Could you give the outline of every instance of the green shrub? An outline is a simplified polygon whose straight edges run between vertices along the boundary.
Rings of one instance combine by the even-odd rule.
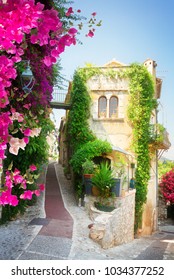
[[[75,152],[70,161],[70,163],[73,169],[73,171],[79,174],[82,172],[82,166],[84,162],[88,159],[90,160],[97,156],[101,156],[112,151],[112,149],[111,145],[107,141],[103,141],[99,139],[95,139],[97,140],[91,141],[85,144],[79,149]]]

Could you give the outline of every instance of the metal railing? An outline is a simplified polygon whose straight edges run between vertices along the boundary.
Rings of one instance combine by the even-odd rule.
[[[52,95],[53,97],[52,102],[63,103],[65,103],[66,95],[67,95],[67,91],[58,89],[59,88],[53,88],[53,92]]]
[[[170,148],[171,144],[169,139],[169,135],[166,129],[161,124],[157,123],[156,124],[152,124],[150,128],[150,133],[151,139],[150,144],[155,147],[157,148],[155,149],[161,149],[166,150]]]
[[[70,105],[70,102],[68,98],[69,96],[67,95],[68,91],[68,89],[66,90],[62,90],[56,87],[55,88],[54,86],[52,95],[53,97],[51,101],[51,107],[57,109],[55,108],[60,109],[69,109]]]

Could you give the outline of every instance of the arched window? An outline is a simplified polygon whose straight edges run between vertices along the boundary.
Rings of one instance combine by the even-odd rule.
[[[100,118],[104,117],[102,118],[106,118],[107,103],[107,100],[105,96],[101,96],[98,101],[98,117]]]
[[[118,98],[116,96],[112,96],[109,101],[109,118],[114,117],[116,118],[117,117],[118,109]]]

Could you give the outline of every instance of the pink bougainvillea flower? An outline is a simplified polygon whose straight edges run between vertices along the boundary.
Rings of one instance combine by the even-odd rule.
[[[13,173],[13,175],[19,175],[20,173],[20,169],[19,171],[16,167]]]
[[[29,109],[30,109],[31,105],[31,103],[23,105],[24,108]]]
[[[3,205],[4,206],[8,204],[12,206],[17,206],[19,202],[19,201],[16,195],[12,195],[10,191],[8,190],[3,192],[2,191],[0,198],[0,205]]]
[[[29,166],[29,168],[32,172],[33,171],[37,170],[37,167],[33,164]]]
[[[11,58],[11,60],[15,63],[20,62],[22,60],[20,56],[16,55]]]
[[[8,189],[7,191],[2,192],[0,196],[0,205],[4,205],[3,206],[8,204],[9,202],[9,197],[10,193]]]
[[[79,9],[78,8],[77,13],[81,13],[81,10]]]
[[[58,43],[57,42],[56,40],[50,40],[49,44],[50,42],[50,46],[54,46]]]
[[[89,37],[93,37],[94,36],[94,32],[91,30],[89,30],[88,34],[85,36]]]
[[[58,57],[59,55],[59,51],[55,49],[51,51],[51,56],[54,57]],[[52,62],[52,59],[51,60]]]
[[[0,149],[0,158],[1,160],[6,158],[5,153],[5,151]],[[0,161],[1,163],[3,162],[1,161]]]
[[[13,186],[13,182],[11,178],[11,176],[6,176],[5,181],[5,186],[9,189],[11,189]]]
[[[77,29],[73,28],[70,28],[68,32],[70,34],[75,35],[77,33]]]
[[[52,65],[52,58],[48,56],[45,56],[44,60],[43,60],[45,65],[48,67]]]
[[[28,137],[24,137],[23,139],[26,144],[30,143],[29,142],[29,138]]]
[[[20,195],[20,198],[26,200],[26,199],[31,200],[32,198],[33,192],[31,190],[27,190],[25,191],[24,192],[24,193]]]
[[[9,103],[8,96],[8,92],[4,90],[0,92],[0,108],[5,108]]]
[[[22,175],[17,175],[19,174],[15,175],[14,174],[13,178],[15,185],[20,184],[22,183],[24,179]]]
[[[24,189],[28,188],[27,187],[27,181],[24,179],[21,184],[21,187]]]
[[[72,7],[70,7],[66,13],[65,15],[68,17],[69,16],[74,13]]]
[[[95,17],[97,14],[96,12],[93,12],[91,15]]]
[[[5,87],[9,87],[11,84],[10,79],[15,79],[17,75],[16,69],[12,67],[14,66],[12,60],[8,59],[6,56],[2,55],[1,57],[0,55],[0,76],[2,79],[2,81]]]
[[[18,205],[19,201],[16,195],[11,195],[10,198],[10,203],[8,203],[12,206],[14,206],[14,207]]]
[[[6,145],[8,141],[9,135],[8,127],[12,124],[12,122],[9,115],[11,113],[7,112],[5,113],[1,113],[0,116],[0,152],[1,150],[0,154],[0,158],[3,159],[5,158],[4,151],[6,149]]]
[[[33,192],[36,196],[40,196],[40,190],[36,190]]]
[[[63,52],[65,48],[65,46],[69,46],[76,43],[75,37],[74,36],[70,36],[70,34],[67,34],[63,36],[62,37],[59,42],[59,48],[60,52]]]
[[[44,191],[45,189],[45,185],[44,184],[40,184],[39,187],[40,191]]]
[[[21,175],[19,170],[16,168],[15,169],[12,175],[11,174],[11,178],[13,175],[13,180],[15,185],[21,184],[26,181],[22,175]]]
[[[7,145],[6,144],[2,144],[1,142],[0,147],[0,164],[2,164],[2,160],[6,158],[5,152]],[[0,134],[1,134],[1,133],[0,132]],[[1,167],[0,166],[0,168],[1,168]]]
[[[24,136],[25,136],[29,137],[31,134],[31,129],[29,128],[25,129],[23,132]]]

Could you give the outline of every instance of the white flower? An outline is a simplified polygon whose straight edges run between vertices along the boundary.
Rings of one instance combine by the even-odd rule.
[[[41,132],[41,128],[33,128],[30,133],[31,138],[32,137],[37,136],[39,136],[40,132]]]
[[[21,139],[12,137],[11,138],[9,142],[10,146],[9,152],[16,155],[18,154],[19,148],[23,149],[24,150],[26,146],[26,144],[24,140],[25,139]]]

